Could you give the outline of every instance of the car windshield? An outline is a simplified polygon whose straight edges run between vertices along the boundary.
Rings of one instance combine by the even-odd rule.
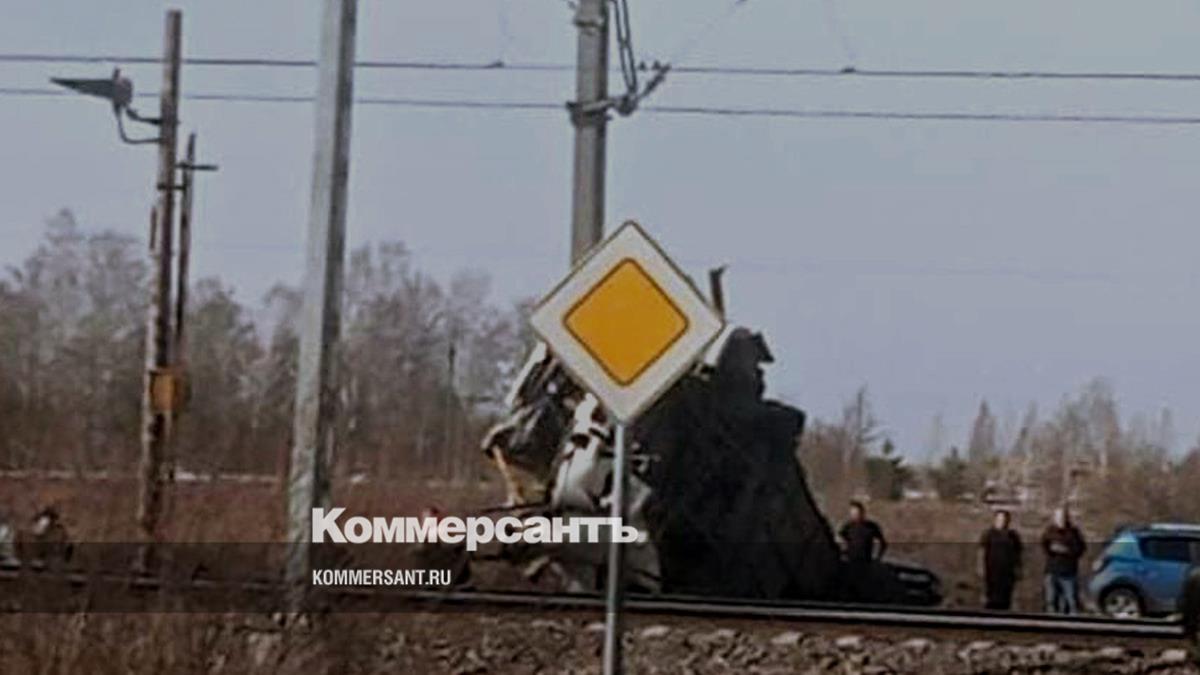
[[[1126,532],[1119,535],[1111,541],[1106,552],[1106,556],[1117,557],[1137,557],[1139,552],[1138,543],[1137,539],[1133,534]]]

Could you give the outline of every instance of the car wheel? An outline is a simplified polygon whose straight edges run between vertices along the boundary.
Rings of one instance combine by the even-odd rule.
[[[1140,618],[1144,612],[1141,599],[1137,592],[1128,588],[1115,588],[1106,592],[1102,597],[1100,607],[1103,613],[1111,617],[1125,619],[1131,619]]]

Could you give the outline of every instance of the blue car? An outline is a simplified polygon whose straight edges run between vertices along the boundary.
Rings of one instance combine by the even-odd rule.
[[[1154,524],[1147,526],[1123,530],[1109,543],[1093,564],[1093,574],[1088,586],[1090,598],[1101,612],[1113,617],[1128,618],[1171,615],[1179,612],[1185,579],[1193,566],[1200,565],[1200,525]]]

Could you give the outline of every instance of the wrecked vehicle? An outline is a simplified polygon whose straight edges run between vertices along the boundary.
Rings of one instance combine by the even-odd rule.
[[[701,363],[683,377],[627,430],[629,474],[627,523],[648,534],[647,541],[626,545],[626,577],[631,588],[653,593],[737,598],[809,600],[928,605],[941,603],[940,583],[935,574],[916,566],[886,562],[873,564],[867,574],[848,574],[831,526],[817,506],[795,451],[806,420],[802,410],[765,398],[763,364],[774,361],[762,336],[743,328],[726,328]],[[574,382],[542,343],[526,361],[508,396],[509,417],[489,431],[481,446],[506,480],[510,508],[528,515],[605,515],[610,509],[613,428],[597,400]],[[531,579],[552,570],[563,590],[581,592],[600,590],[606,558],[603,545],[528,546],[504,556],[523,565]]]

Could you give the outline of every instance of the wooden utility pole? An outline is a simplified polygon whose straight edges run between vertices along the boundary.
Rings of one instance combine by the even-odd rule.
[[[351,124],[353,70],[357,0],[324,0],[320,44],[319,70],[315,108],[315,139],[300,336],[299,359],[287,504],[287,537],[289,545],[285,573],[291,592],[292,611],[301,611],[312,567],[311,550],[312,509],[329,506],[331,457],[333,452],[336,393],[335,358],[340,329]]]
[[[192,212],[194,185],[194,173],[198,168],[203,170],[210,167],[197,167],[195,157],[196,133],[191,133],[188,138],[184,160],[181,166],[179,236],[178,275],[176,290],[175,320],[173,345],[175,366],[181,377],[186,371],[186,310],[189,280]]]
[[[185,409],[190,393],[190,381],[187,364],[187,334],[186,327],[188,294],[190,279],[190,263],[192,232],[192,216],[194,196],[196,187],[195,176],[196,171],[216,171],[218,167],[214,164],[196,164],[196,133],[189,134],[183,162],[179,163],[180,175],[179,234],[173,334],[171,351],[173,388],[172,395],[172,417],[169,421],[173,425],[177,422],[177,418]],[[172,443],[168,451],[165,473],[168,483],[174,483],[176,464],[176,449]]]
[[[167,451],[173,384],[171,369],[172,325],[171,309],[172,249],[180,68],[181,54],[181,13],[177,9],[166,12],[164,41],[163,74],[160,99],[158,150],[159,159],[156,177],[157,202],[155,206],[151,244],[152,294],[147,320],[143,401],[142,450],[140,465],[141,486],[137,520],[147,549],[143,549],[142,566],[149,566],[151,547],[159,536],[158,527],[163,505],[164,461]]]
[[[606,159],[606,131],[608,115],[608,81],[609,17],[608,0],[579,0],[574,20],[578,31],[577,56],[576,99],[570,106],[572,123],[575,129],[573,179],[571,263],[577,263],[603,236]]]
[[[193,200],[196,134],[191,132],[188,138],[184,160],[181,165],[178,254],[175,299],[173,314],[174,325],[171,343],[172,377],[173,387],[184,389],[188,388],[186,354],[186,319],[190,261],[192,204]],[[169,441],[164,464],[163,474],[168,485],[174,485],[177,465],[177,450],[173,442]],[[182,411],[172,408],[172,416],[168,419],[169,433],[173,440],[177,420],[175,415]],[[181,403],[186,395],[185,391],[172,391],[172,404]],[[170,495],[167,495],[165,512],[171,517]]]

